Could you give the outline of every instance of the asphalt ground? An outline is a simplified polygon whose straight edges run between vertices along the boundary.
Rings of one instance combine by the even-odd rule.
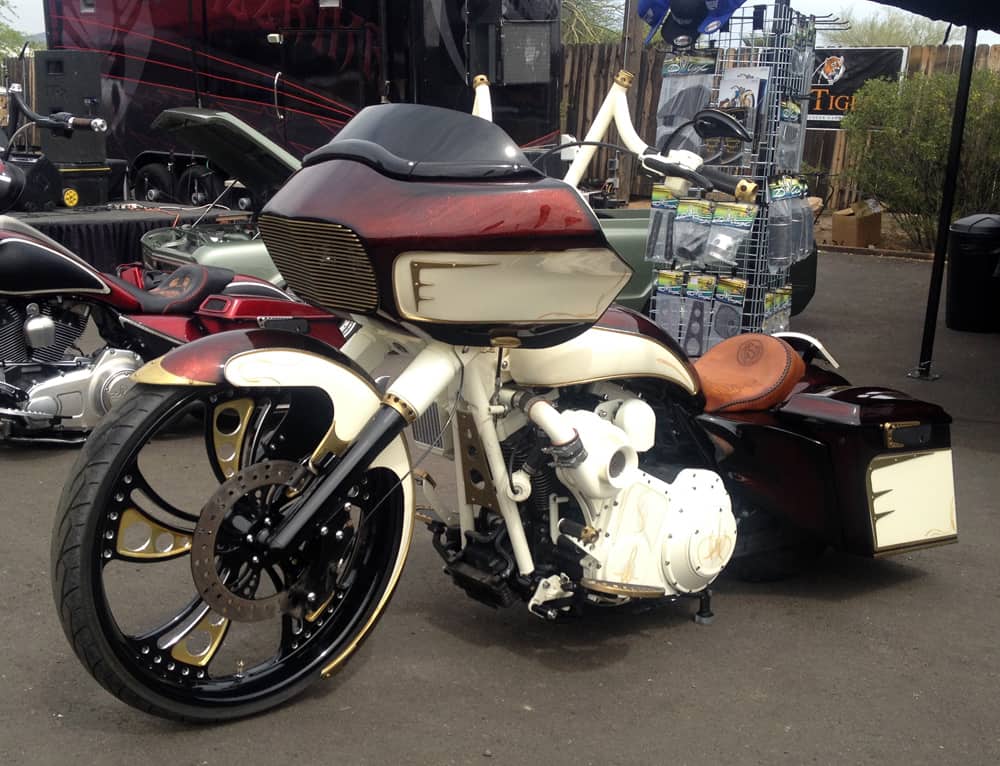
[[[820,258],[818,295],[792,328],[822,337],[852,382],[895,387],[944,405],[955,418],[953,433],[960,543],[879,561],[828,553],[809,574],[777,584],[750,585],[722,576],[715,586],[715,623],[706,627],[691,622],[692,604],[675,604],[641,614],[603,613],[566,624],[544,624],[520,606],[497,612],[469,600],[446,578],[425,534],[419,530],[398,592],[373,636],[335,678],[269,714],[223,726],[191,727],[153,719],[120,703],[97,685],[76,661],[58,624],[49,586],[49,537],[60,488],[77,454],[75,448],[0,448],[0,514],[0,764],[321,764],[908,764],[994,764],[1000,761],[1000,712],[998,706],[1000,614],[998,494],[1000,490],[999,336],[954,332],[939,324],[934,366],[942,379],[929,384],[904,376],[917,362],[930,268],[928,263],[826,253]],[[165,458],[163,468],[184,479],[192,456],[180,450]],[[431,457],[425,465],[447,491],[453,485],[451,466]]]

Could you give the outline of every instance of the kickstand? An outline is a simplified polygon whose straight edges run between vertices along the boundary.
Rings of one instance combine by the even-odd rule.
[[[706,589],[699,594],[699,607],[693,619],[696,624],[703,625],[708,625],[712,624],[714,617],[711,607],[711,601],[712,593],[710,589]]]

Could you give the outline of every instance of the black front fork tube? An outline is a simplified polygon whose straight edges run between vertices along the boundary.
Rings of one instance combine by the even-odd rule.
[[[267,542],[270,549],[284,552],[299,541],[304,532],[314,521],[321,510],[340,489],[357,483],[370,464],[408,425],[407,420],[395,409],[383,403],[347,450],[331,467],[328,474],[319,478],[299,508],[274,529]]]

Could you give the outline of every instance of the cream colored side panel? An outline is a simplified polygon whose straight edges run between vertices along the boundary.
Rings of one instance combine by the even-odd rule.
[[[514,381],[521,385],[554,387],[628,376],[653,376],[676,383],[692,394],[697,393],[699,385],[682,360],[667,348],[644,336],[596,327],[567,342],[547,349],[516,349],[508,351],[509,371]]]
[[[876,553],[896,548],[922,545],[957,536],[957,525],[951,449],[926,452],[879,456],[871,462],[868,472],[869,499]]]
[[[406,252],[397,257],[393,269],[394,290],[399,309],[408,319],[447,322],[552,323],[598,319],[632,276],[631,269],[611,250],[598,248],[547,252],[482,252],[460,253],[438,252]]]

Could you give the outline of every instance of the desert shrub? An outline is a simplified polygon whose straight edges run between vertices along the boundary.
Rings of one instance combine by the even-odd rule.
[[[958,75],[936,74],[909,78],[901,83],[885,80],[871,80],[857,92],[854,110],[843,120],[842,127],[847,131],[852,168],[850,172],[864,194],[874,196],[884,204],[917,249],[934,249],[958,79]],[[975,73],[970,98],[956,199],[955,218],[977,212],[1000,212],[1000,74],[981,70]]]

